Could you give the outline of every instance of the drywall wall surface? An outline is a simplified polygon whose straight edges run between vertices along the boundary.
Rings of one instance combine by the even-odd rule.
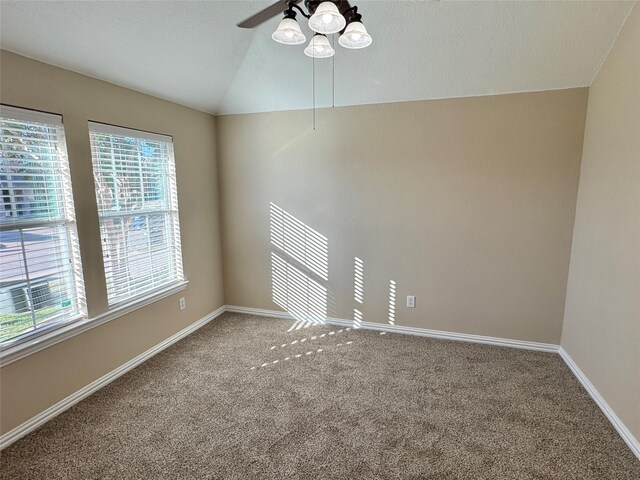
[[[562,345],[635,437],[640,440],[640,8],[636,5],[628,18],[589,92],[588,108],[565,313],[562,338]]]
[[[315,130],[311,110],[217,117],[218,159],[220,167],[225,299],[227,304],[267,309],[286,309],[303,318],[305,313],[335,317],[558,344],[560,339],[588,91],[584,88],[559,91],[323,109],[316,111]],[[405,296],[416,295],[416,308],[405,308]]]
[[[208,314],[223,304],[215,138],[215,119],[210,115],[7,52],[1,51],[0,101],[5,104],[57,113],[63,115],[77,217],[77,221],[90,317],[106,312],[107,304],[87,121],[91,120],[171,135],[174,141],[184,272],[189,282],[186,290],[3,367],[1,371],[1,432],[6,432]],[[179,311],[177,299],[183,295],[187,301],[187,310]]]

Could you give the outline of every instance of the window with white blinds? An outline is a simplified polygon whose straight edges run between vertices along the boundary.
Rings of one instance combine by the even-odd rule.
[[[2,197],[0,212],[0,342],[3,348],[87,315],[68,160],[61,116],[4,106],[0,106],[0,185]]]
[[[131,300],[135,297],[184,281],[181,252],[175,167],[171,137],[91,122],[89,126],[94,176],[102,242],[102,246],[109,306],[113,306]]]

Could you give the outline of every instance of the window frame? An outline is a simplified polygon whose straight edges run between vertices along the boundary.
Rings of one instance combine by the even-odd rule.
[[[155,290],[131,297],[121,304],[109,306],[107,310],[93,317],[81,316],[35,330],[28,335],[23,335],[20,342],[8,341],[0,345],[0,368],[8,365],[87,331],[133,312],[183,291],[188,287],[189,282],[183,271],[183,277],[182,281],[160,287]],[[41,114],[62,117],[61,115],[34,110],[2,104],[2,109],[9,108],[20,110],[32,115],[34,119],[41,118]],[[139,132],[145,135],[159,135],[139,130],[124,128],[128,132]],[[160,137],[169,137],[164,134]],[[90,144],[89,138],[87,134],[87,140]]]
[[[30,337],[21,343],[7,347],[0,348],[0,367],[3,367],[89,330],[133,312],[186,289],[188,285],[188,279],[180,283],[137,299],[119,307],[110,309],[94,317],[79,319],[72,323],[67,322],[59,328]]]
[[[107,291],[107,301],[109,311],[119,309],[161,295],[163,291],[167,290],[184,288],[188,282],[184,272],[180,224],[176,167],[173,140],[173,136],[142,130],[89,120],[88,125],[91,152],[92,170],[94,178],[94,188],[96,176],[96,157],[94,153],[94,148],[93,134],[110,135],[167,144],[167,168],[169,172],[169,189],[168,196],[170,204],[168,208],[153,210],[144,210],[113,215],[103,215],[100,210],[99,199],[96,199],[100,229],[100,240],[103,264],[106,271],[106,264],[102,228],[102,220],[109,218],[128,217],[136,215],[140,216],[159,215],[166,215],[172,223],[174,258],[176,273],[176,278],[133,295],[119,300],[112,301],[109,297],[109,280],[105,272],[105,287]]]
[[[60,170],[61,194],[64,199],[63,212],[63,217],[54,220],[50,215],[46,217],[23,220],[8,221],[0,226],[1,231],[10,231],[15,230],[19,232],[22,245],[21,251],[24,259],[26,254],[23,239],[23,231],[33,228],[62,228],[66,237],[64,247],[71,263],[70,270],[67,274],[70,278],[71,284],[68,288],[72,288],[75,312],[60,320],[54,321],[58,317],[65,317],[64,313],[53,315],[45,320],[48,324],[20,334],[0,343],[0,357],[8,350],[12,350],[48,334],[87,318],[87,305],[81,254],[78,237],[75,207],[66,142],[66,134],[62,115],[8,105],[0,104],[0,118],[4,118],[47,125],[57,129],[56,150]],[[31,285],[33,279],[29,278],[28,267],[24,267],[28,291],[29,303],[33,303],[33,288],[39,285]],[[35,311],[31,310],[33,316]]]

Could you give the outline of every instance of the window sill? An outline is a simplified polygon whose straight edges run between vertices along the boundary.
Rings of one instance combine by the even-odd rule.
[[[186,289],[188,281],[183,281],[176,284],[172,284],[162,289],[154,291],[149,294],[138,297],[134,300],[111,309],[93,318],[84,319],[71,323],[67,323],[55,329],[41,335],[36,335],[18,344],[0,350],[0,368],[60,342],[139,309],[150,304]]]

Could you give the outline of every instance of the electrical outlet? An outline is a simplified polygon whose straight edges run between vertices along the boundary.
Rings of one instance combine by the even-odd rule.
[[[184,310],[186,307],[186,301],[185,297],[181,297],[179,300],[179,308],[180,310]]]
[[[410,295],[406,297],[406,307],[409,308],[415,308],[415,296]]]

